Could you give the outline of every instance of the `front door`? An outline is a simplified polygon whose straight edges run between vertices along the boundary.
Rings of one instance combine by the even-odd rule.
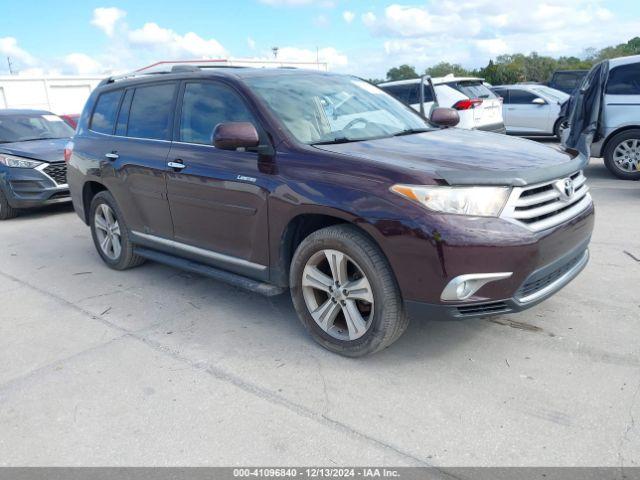
[[[221,268],[257,278],[266,279],[268,260],[268,229],[267,206],[269,175],[260,172],[258,154],[250,151],[230,151],[217,149],[212,144],[212,133],[217,124],[227,122],[252,122],[260,133],[261,128],[248,106],[238,92],[223,83],[212,81],[188,81],[183,84],[176,130],[168,161],[177,166],[167,172],[167,192],[173,222],[175,247],[184,255]],[[265,135],[261,133],[261,143],[266,142]]]
[[[535,99],[540,98],[536,95],[523,89],[509,89],[509,100],[506,106],[507,120],[511,131],[515,132],[535,134],[548,133],[548,129],[550,113],[550,107],[548,103],[540,104],[533,103]]]

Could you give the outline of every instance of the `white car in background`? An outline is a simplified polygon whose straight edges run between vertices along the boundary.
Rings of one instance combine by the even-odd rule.
[[[571,97],[563,92],[543,85],[533,84],[517,84],[496,86],[492,88],[493,92],[503,99],[503,116],[507,134],[523,136],[555,136],[560,139],[560,128],[564,119],[560,117],[561,105]]]
[[[444,77],[435,78],[431,79],[435,93],[435,100],[429,83],[419,78],[415,79],[381,83],[377,86],[411,107],[428,115],[435,103],[440,107],[447,107],[457,109],[460,119],[459,128],[483,130],[499,133],[506,133],[502,115],[502,102],[483,82],[483,78],[467,77],[455,77],[451,74]],[[421,111],[420,98],[420,85],[424,85],[424,109]]]

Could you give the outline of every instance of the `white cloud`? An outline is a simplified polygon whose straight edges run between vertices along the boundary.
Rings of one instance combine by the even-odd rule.
[[[282,61],[299,62],[311,62],[315,63],[317,59],[321,62],[327,62],[330,68],[345,67],[348,65],[348,56],[332,47],[320,48],[316,53],[316,50],[306,49],[294,47],[283,47],[279,49],[278,56],[278,60]]]
[[[25,50],[18,46],[18,42],[16,38],[12,37],[0,37],[0,53],[5,61],[6,57],[10,57],[12,62],[16,62],[23,65],[30,66],[34,65],[36,63],[36,59],[29,53]]]
[[[427,0],[423,2],[395,0],[396,2],[368,12],[360,18],[372,36],[382,38],[384,52],[370,50],[370,55],[365,51],[358,52],[356,58],[367,58],[366,65],[358,66],[357,71],[371,76],[383,74],[389,67],[404,63],[414,65],[420,70],[441,61],[460,63],[468,67],[484,66],[490,58],[506,53],[528,53],[535,51],[544,55],[579,55],[588,47],[600,48],[627,41],[640,31],[640,19],[636,17],[624,18],[614,14],[601,0],[546,0],[542,2],[527,0],[510,0],[506,2],[491,0]]]
[[[81,53],[72,53],[64,57],[64,64],[72,69],[75,73],[82,74],[94,74],[101,73],[104,69],[102,65],[96,60],[88,55]]]
[[[248,37],[247,40],[247,44],[249,48],[249,49],[253,50],[256,48],[256,44],[255,40],[251,37]]]
[[[368,27],[374,27],[377,20],[377,19],[376,15],[372,12],[368,12],[362,15],[362,21],[364,25]]]
[[[128,33],[128,39],[132,47],[140,47],[155,51],[162,54],[165,58],[169,56],[177,59],[190,56],[199,58],[226,57],[227,53],[223,46],[215,39],[205,39],[193,32],[189,32],[183,35],[177,33],[170,29],[164,28],[153,22],[143,24],[143,28],[132,30]]]
[[[344,11],[342,16],[346,23],[352,23],[355,18],[356,14],[351,11]]]
[[[120,19],[125,18],[126,12],[116,7],[100,7],[95,9],[94,8],[91,24],[97,27],[110,37],[113,36],[116,24]]]

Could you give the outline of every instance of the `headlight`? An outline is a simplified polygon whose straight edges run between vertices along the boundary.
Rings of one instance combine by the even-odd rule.
[[[44,162],[41,162],[24,158],[10,155],[0,154],[0,163],[8,167],[19,168],[36,168]]]
[[[399,185],[391,186],[391,191],[409,199],[415,201],[432,210],[439,212],[474,216],[484,216],[497,217],[506,203],[510,193],[510,187],[465,187],[431,186]]]

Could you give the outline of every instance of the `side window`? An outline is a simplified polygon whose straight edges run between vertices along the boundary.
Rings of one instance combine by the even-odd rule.
[[[176,87],[176,84],[170,83],[168,84],[162,84],[138,87],[135,90],[131,104],[128,121],[127,136],[132,137],[152,139],[161,139],[165,140],[169,139],[171,113],[173,109],[173,100]]]
[[[510,90],[509,101],[510,104],[531,104],[536,97],[537,96],[533,94],[523,90],[514,89]]]
[[[115,134],[122,136],[126,135],[127,125],[134,89],[130,89],[126,91],[120,110],[116,126],[116,130]]]
[[[640,63],[635,63],[633,64],[625,65],[614,68],[610,71],[607,86],[607,93],[617,95],[640,95]]]
[[[185,142],[211,145],[213,129],[220,123],[229,122],[251,122],[258,130],[259,127],[253,116],[242,99],[235,91],[223,85],[210,82],[196,83],[186,83],[183,100],[180,123],[179,140]]]
[[[112,134],[114,129],[115,121],[122,93],[122,90],[116,90],[100,94],[91,119],[90,129],[96,132],[106,134]]]
[[[505,89],[493,89],[494,94],[499,97],[503,98],[503,104],[509,104],[510,102],[509,95],[509,91]]]
[[[420,84],[415,84],[410,86],[412,87],[408,93],[408,102],[406,103],[413,104],[420,104],[420,97],[419,93],[421,88],[419,88]],[[431,90],[428,85],[424,84],[424,99],[425,103],[433,101],[433,96]]]

